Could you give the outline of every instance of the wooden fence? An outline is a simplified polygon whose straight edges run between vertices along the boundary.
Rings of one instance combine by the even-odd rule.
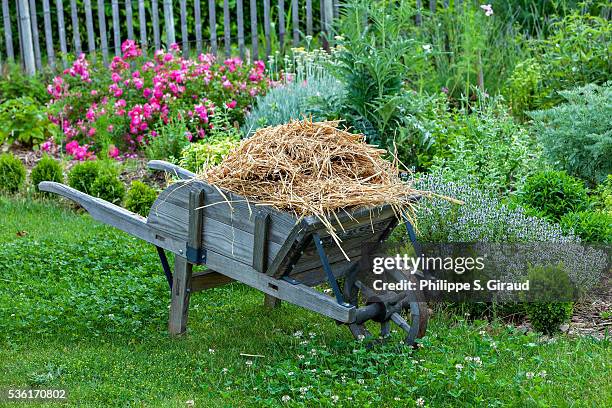
[[[138,40],[144,50],[158,49],[165,45],[178,43],[187,57],[191,51],[219,53],[222,45],[225,56],[236,52],[243,58],[249,56],[252,60],[271,54],[273,46],[283,48],[286,43],[297,47],[308,36],[319,36],[323,41],[331,31],[332,22],[340,7],[339,0],[180,0],[178,2],[171,0],[57,0],[2,0],[4,39],[0,53],[0,65],[4,56],[9,63],[19,60],[26,73],[32,74],[46,67],[67,66],[69,53],[76,55],[86,51],[94,58],[100,55],[106,65],[112,56],[121,54],[120,44],[127,39]]]

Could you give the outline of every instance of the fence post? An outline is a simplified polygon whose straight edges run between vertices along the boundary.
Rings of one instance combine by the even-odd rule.
[[[131,40],[134,40],[133,19],[132,0],[125,0],[126,23],[127,25],[127,38]]]
[[[202,52],[202,33],[201,10],[201,5],[200,0],[194,0],[194,10],[195,26],[196,48],[197,53],[199,56]]]
[[[116,57],[121,55],[121,41],[120,28],[119,5],[118,0],[112,0],[112,10],[113,32],[113,37],[115,52]]]
[[[100,38],[100,47],[102,51],[104,65],[108,65],[108,45],[106,29],[106,20],[105,13],[104,0],[98,0],[98,15]]]
[[[14,55],[13,44],[12,31],[10,19],[8,0],[2,0],[3,22],[4,26],[5,42],[7,57],[8,62],[14,62]]]
[[[35,0],[29,0],[29,5],[30,15],[32,30],[32,35],[34,46],[34,50],[36,66],[37,71],[42,69],[42,61],[40,49],[40,41],[38,27],[38,23],[36,11],[36,4]]]
[[[70,0],[71,14],[71,18],[73,34],[73,41],[75,49],[75,53],[78,57],[82,52],[79,28],[79,22],[78,18],[76,0]]]
[[[299,11],[298,0],[292,0],[292,19],[293,41],[293,47],[297,47],[299,44]]]
[[[63,0],[56,0],[57,13],[58,23],[58,29],[60,44],[60,50],[62,54],[62,60],[64,68],[68,67],[67,66],[67,53],[66,34],[64,17],[63,4]]]
[[[92,13],[91,0],[84,0],[84,5],[86,16],[86,25],[88,44],[88,51],[90,55],[94,62],[96,57],[95,54],[95,38],[93,24],[93,18]]]
[[[266,43],[266,58],[270,57],[271,51],[271,45],[270,28],[271,30],[270,23],[270,0],[264,0],[264,32]]]
[[[209,16],[209,27],[210,33],[211,51],[213,55],[217,56],[217,36],[216,13],[216,9],[214,0],[208,0]]]
[[[229,4],[229,0],[224,0],[223,8],[224,16],[224,43],[225,53],[227,57],[231,57],[231,24]]]
[[[183,55],[186,59],[189,55],[189,41],[188,34],[187,19],[186,0],[180,0],[180,15],[181,31],[182,49]]]
[[[161,42],[159,24],[159,7],[158,0],[152,0],[152,21],[153,29],[154,43],[156,50],[161,49]]]
[[[148,43],[147,37],[146,16],[145,5],[144,0],[138,0],[139,23],[140,35],[141,48],[147,53]]]
[[[306,0],[306,30],[307,36],[312,36],[313,34],[313,29],[312,8],[312,0]]]
[[[416,11],[415,22],[417,26],[420,26],[422,21],[421,8],[422,10],[422,0],[417,0],[416,2],[416,6],[417,10]]]
[[[252,47],[251,58],[253,62],[259,58],[258,49],[258,41],[257,18],[257,7],[256,0],[250,0],[250,8],[251,30],[251,37]]]
[[[278,17],[279,25],[278,30],[279,28],[279,41],[280,49],[284,51],[285,37],[285,32],[286,34],[285,25],[285,15],[284,0],[278,0],[278,12],[279,16]]]
[[[166,33],[166,42],[168,47],[176,42],[175,36],[174,23],[173,13],[172,0],[163,0],[164,16],[165,25]]]
[[[34,75],[36,71],[31,29],[30,14],[28,0],[18,0],[19,16],[22,29],[21,29],[23,52],[25,70],[27,75]]]
[[[244,25],[243,4],[242,0],[237,0],[236,4],[237,10],[237,33],[239,50],[241,59],[245,59],[245,48]]]
[[[53,42],[52,31],[51,18],[50,11],[49,0],[43,0],[43,14],[44,20],[45,38],[47,54],[48,62],[51,67],[55,67],[55,58]],[[6,27],[5,32],[6,34]]]

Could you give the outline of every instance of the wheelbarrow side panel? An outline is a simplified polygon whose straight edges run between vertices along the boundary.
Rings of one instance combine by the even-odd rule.
[[[255,254],[262,256],[256,246],[256,222],[258,215],[267,214],[266,237],[264,243],[265,265],[270,264],[295,226],[295,219],[288,214],[277,211],[269,207],[256,205],[247,201],[241,196],[220,190],[202,181],[196,180],[177,181],[160,194],[150,211],[147,224],[156,231],[159,236],[189,242],[189,220],[190,216],[189,197],[192,191],[204,191],[204,206],[197,211],[203,211],[202,232],[202,247],[206,252],[213,251],[232,258],[249,266],[253,266]]]

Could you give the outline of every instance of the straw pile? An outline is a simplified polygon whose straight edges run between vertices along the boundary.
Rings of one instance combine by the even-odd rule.
[[[386,151],[367,144],[363,135],[352,134],[338,128],[339,121],[315,122],[304,120],[258,130],[251,138],[245,140],[226,157],[221,164],[204,170],[199,177],[211,184],[243,196],[260,204],[270,205],[280,210],[292,212],[298,218],[314,215],[322,221],[333,236],[335,213],[339,210],[390,204],[397,212],[406,211],[411,215],[413,208],[406,198],[415,192],[409,185],[401,181],[397,163],[391,163],[383,158]]]

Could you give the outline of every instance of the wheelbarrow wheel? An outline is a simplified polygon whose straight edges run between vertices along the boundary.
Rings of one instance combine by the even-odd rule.
[[[393,313],[386,319],[374,319],[380,324],[379,341],[385,341],[390,337],[392,324],[404,333],[404,345],[415,346],[417,340],[425,335],[429,315],[427,306],[422,291],[415,291],[393,292],[400,299],[399,310]],[[363,306],[376,296],[389,294],[389,292],[376,291],[361,279],[356,270],[345,278],[343,291],[344,297],[349,303],[357,307]],[[376,339],[366,326],[367,321],[362,323],[353,323],[348,325],[349,329],[354,337],[359,340]],[[384,274],[384,282],[397,282],[404,280],[418,283],[418,279],[413,275],[397,270],[391,270]]]

